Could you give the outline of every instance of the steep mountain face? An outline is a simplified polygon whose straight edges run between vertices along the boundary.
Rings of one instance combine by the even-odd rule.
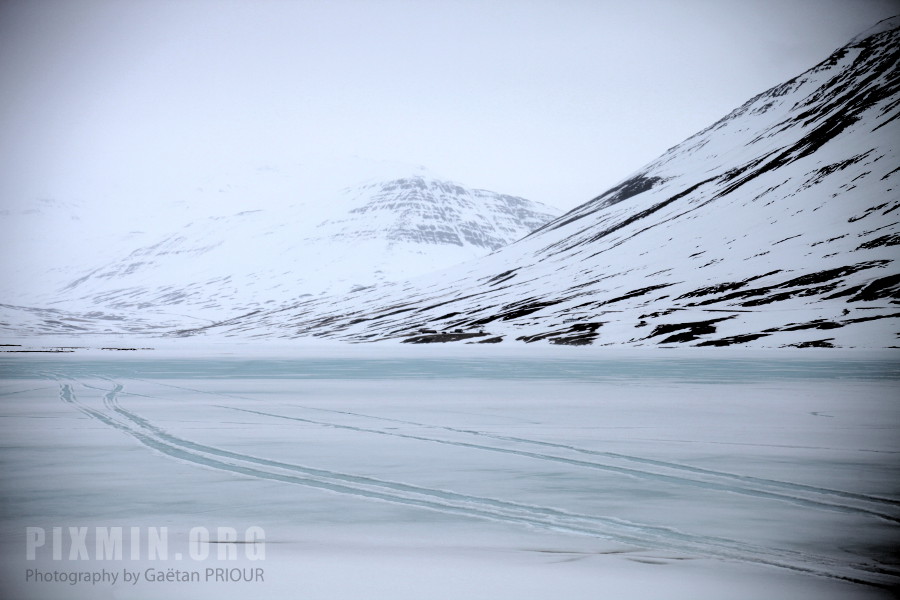
[[[485,251],[495,250],[526,235],[550,220],[552,210],[524,199],[482,190],[471,190],[453,183],[417,176],[361,186],[354,194],[357,205],[345,218],[324,222],[318,229],[319,239],[326,243],[388,240],[390,244],[408,243],[426,245],[469,247],[473,249],[469,256],[483,253],[474,249],[479,248]]]
[[[416,275],[478,257],[522,237],[559,214],[558,210],[523,199],[461,186],[422,175],[366,183],[308,203],[244,210],[229,214],[194,219],[174,231],[141,237],[146,241],[69,279],[37,306],[104,315],[137,315],[152,323],[174,327],[208,323],[234,314],[324,293],[343,294],[354,289]],[[43,313],[27,310],[28,320]]]
[[[517,242],[482,259],[400,285],[361,290],[342,299],[304,301],[183,333],[205,331],[285,337],[323,336],[355,341],[402,339],[409,342],[455,341],[489,342],[514,340],[566,344],[813,346],[897,346],[900,288],[897,245],[900,240],[900,108],[898,56],[900,22],[896,17],[863,34],[802,75],[758,95],[727,116],[672,149],[613,188]]]

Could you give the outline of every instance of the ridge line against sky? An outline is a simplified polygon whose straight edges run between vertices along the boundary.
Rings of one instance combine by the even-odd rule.
[[[267,0],[7,0],[0,5],[0,162],[0,207],[39,197],[84,201],[115,187],[124,203],[136,188],[152,195],[153,186],[191,185],[201,178],[219,178],[226,184],[233,169],[302,161],[314,156],[361,157],[423,165],[443,177],[474,187],[521,196],[567,210],[590,199],[757,94],[804,71],[878,21],[900,12],[895,0],[767,0],[513,1],[337,0],[332,2]]]

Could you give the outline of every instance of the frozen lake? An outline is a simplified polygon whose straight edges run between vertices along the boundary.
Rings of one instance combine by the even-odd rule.
[[[342,356],[188,358],[144,353],[23,354],[0,357],[3,597],[25,598],[242,598],[254,593],[273,598],[639,598],[644,599],[889,598],[900,581],[900,364],[894,359],[796,352],[754,355],[677,352],[636,356],[571,351],[533,355],[383,351],[369,349]],[[124,530],[123,557],[107,555],[97,540]],[[264,570],[250,581],[221,581],[214,569]],[[148,538],[163,531],[167,537],[167,556],[150,556]],[[196,571],[200,581],[147,581],[148,570],[188,578]],[[117,581],[61,581],[75,573],[118,575]],[[123,571],[140,572],[138,581],[123,582]],[[244,538],[247,531],[264,532],[264,540]],[[193,545],[192,531],[211,532]]]

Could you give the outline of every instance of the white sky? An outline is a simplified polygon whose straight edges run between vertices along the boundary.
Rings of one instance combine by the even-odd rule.
[[[33,196],[83,200],[109,184],[126,190],[209,175],[226,180],[234,167],[289,163],[316,155],[381,159],[424,165],[434,173],[466,185],[515,194],[568,209],[596,195],[754,95],[805,70],[863,30],[900,11],[897,0],[443,0],[0,0],[0,206]]]

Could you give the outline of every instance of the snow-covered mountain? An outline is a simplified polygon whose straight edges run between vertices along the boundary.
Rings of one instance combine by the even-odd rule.
[[[175,327],[213,322],[231,315],[325,293],[342,294],[371,285],[410,277],[478,257],[520,238],[560,214],[559,210],[520,198],[482,190],[470,189],[420,173],[370,181],[341,190],[311,194],[307,189],[290,203],[246,202],[246,209],[203,217],[195,215],[182,226],[173,228],[171,223],[123,237],[111,247],[116,254],[74,274],[72,267],[55,273],[55,289],[26,304],[89,315],[97,313],[121,323],[135,315],[161,326]],[[246,183],[240,193],[251,198],[258,189]],[[25,311],[31,317],[45,313],[32,309]]]
[[[471,190],[450,182],[416,176],[364,185],[352,192],[355,205],[344,218],[324,222],[317,229],[317,239],[327,243],[344,242],[356,243],[387,239],[392,246],[405,243],[422,246],[448,246],[452,248],[465,248],[468,257],[495,250],[520,238],[548,222],[552,216],[558,216],[559,211],[524,199],[482,190]],[[395,268],[404,268],[400,263]]]
[[[717,122],[688,139],[604,193],[517,242],[476,261],[402,284],[358,291],[345,298],[311,299],[184,332],[182,336],[205,332],[286,337],[322,336],[354,341],[402,339],[408,342],[542,340],[557,344],[817,346],[897,346],[900,288],[897,245],[900,240],[900,105],[898,59],[900,18],[880,23],[804,73],[753,98]]]

